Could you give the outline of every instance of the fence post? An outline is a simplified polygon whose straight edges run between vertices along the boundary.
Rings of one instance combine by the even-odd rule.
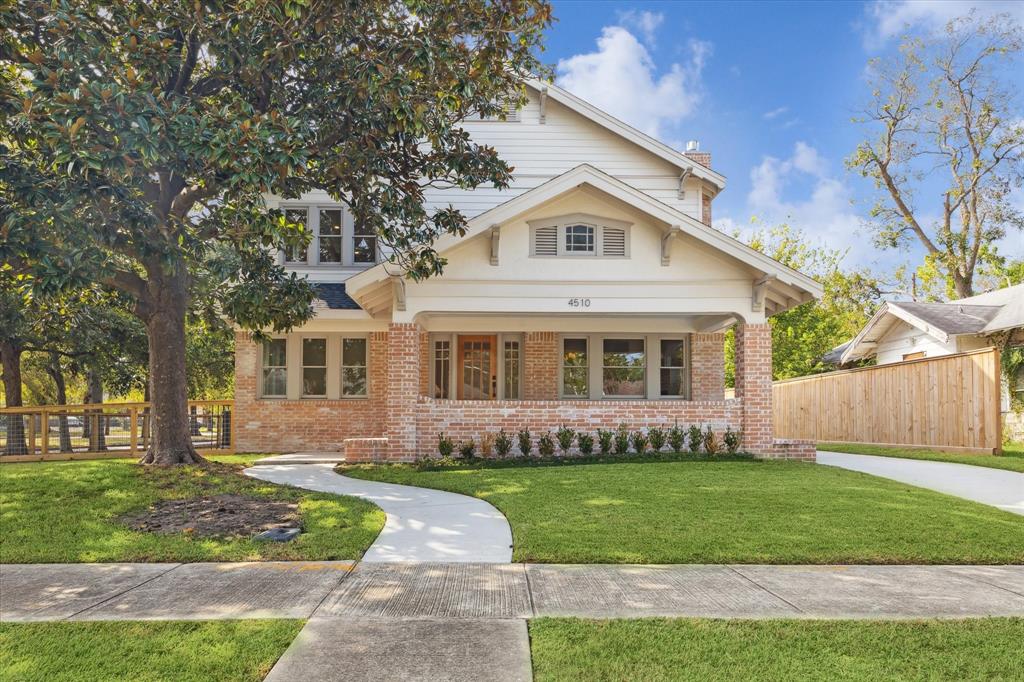
[[[42,433],[41,446],[41,454],[44,459],[47,456],[48,452],[49,424],[49,414],[44,408],[41,412],[41,429]]]
[[[35,433],[36,429],[35,427],[36,421],[34,412],[27,413],[28,421],[28,454],[33,455],[35,454]]]
[[[137,452],[138,448],[138,434],[137,430],[138,424],[138,411],[137,407],[131,407],[129,411],[129,416],[130,422],[129,426],[130,432],[130,454],[134,456]]]

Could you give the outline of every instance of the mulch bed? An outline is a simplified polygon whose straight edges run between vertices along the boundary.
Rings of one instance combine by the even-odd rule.
[[[161,501],[154,504],[144,513],[121,517],[120,522],[135,530],[165,534],[184,533],[198,537],[250,537],[262,531],[277,527],[300,527],[298,503],[243,496],[235,494],[222,494],[213,496]]]

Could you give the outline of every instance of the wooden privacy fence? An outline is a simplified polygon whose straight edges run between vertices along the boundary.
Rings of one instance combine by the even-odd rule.
[[[0,462],[82,459],[110,457],[138,457],[149,447],[151,418],[149,402],[135,403],[114,403],[0,408]],[[189,401],[190,423],[193,444],[200,453],[230,454],[234,452],[233,400],[214,401]]]
[[[773,420],[775,437],[807,439],[823,442],[844,442],[926,447],[958,451],[999,452],[1001,447],[1000,384],[1000,357],[997,350],[990,348],[966,353],[828,373],[776,382],[773,387]]]

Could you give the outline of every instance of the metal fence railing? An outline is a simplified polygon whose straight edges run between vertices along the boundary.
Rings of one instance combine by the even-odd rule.
[[[151,418],[149,403],[103,403],[105,404],[58,405],[0,408],[0,461],[20,461],[72,459],[95,457],[139,457],[149,447]],[[226,454],[234,453],[233,401],[229,400],[189,401],[190,429],[193,444],[199,452]]]

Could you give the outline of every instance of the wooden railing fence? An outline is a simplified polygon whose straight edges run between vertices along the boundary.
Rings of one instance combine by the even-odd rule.
[[[921,447],[966,452],[999,452],[1001,447],[1000,380],[1000,353],[992,348],[958,354],[828,373],[776,382],[772,388],[775,437],[809,439],[821,442],[842,442]]]
[[[0,462],[36,461],[141,456],[149,447],[151,418],[149,402],[111,403],[0,408]],[[234,452],[234,400],[198,400],[189,402],[190,424],[193,444],[200,453],[230,454]]]

